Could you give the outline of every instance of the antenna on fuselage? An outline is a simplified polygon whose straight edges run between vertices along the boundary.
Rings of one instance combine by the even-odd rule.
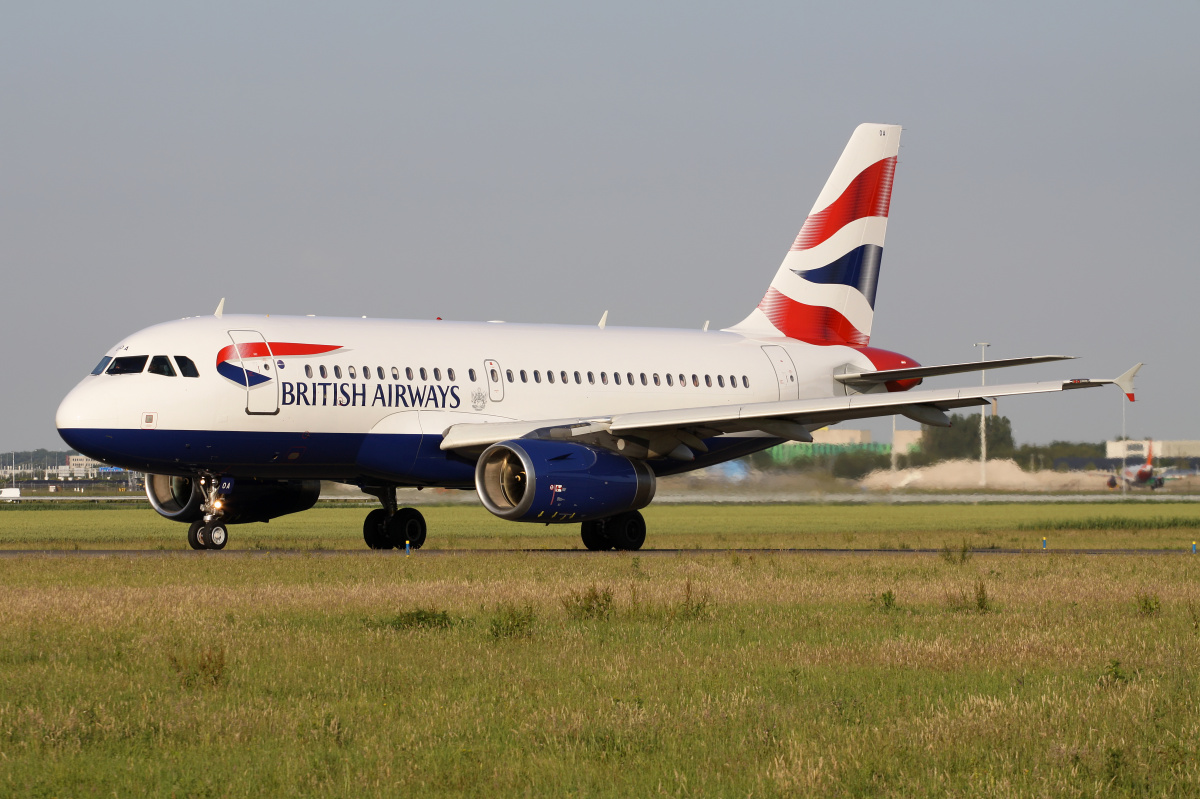
[[[222,318],[223,314],[224,302],[225,304],[225,298],[221,298],[221,299],[215,311],[214,312],[214,316],[218,318]]]
[[[608,310],[605,310],[599,322],[598,327],[603,330],[606,326],[606,323],[608,314]]]
[[[706,320],[703,327],[702,332],[707,332],[709,328],[710,320]]]

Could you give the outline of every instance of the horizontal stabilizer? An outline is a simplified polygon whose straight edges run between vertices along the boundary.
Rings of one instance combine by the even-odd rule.
[[[1026,365],[1072,359],[1077,356],[1053,355],[1042,355],[984,361],[977,361],[935,366],[927,366],[836,375],[834,379],[845,384],[867,383],[871,384],[902,380],[922,379],[928,377]]]

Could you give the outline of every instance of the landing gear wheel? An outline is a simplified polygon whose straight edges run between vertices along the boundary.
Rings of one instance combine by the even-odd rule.
[[[612,546],[618,550],[629,551],[638,551],[645,542],[647,528],[643,516],[637,511],[630,511],[607,519],[604,523],[604,531]]]
[[[612,543],[608,538],[605,531],[605,521],[601,520],[584,521],[581,526],[581,536],[584,546],[590,551],[597,551],[608,550],[612,548]]]
[[[228,540],[228,529],[223,523],[215,522],[207,528],[205,535],[205,541],[207,549],[220,550],[225,547]]]
[[[198,550],[206,548],[204,541],[200,538],[199,533],[204,527],[204,521],[198,520],[191,523],[188,529],[187,536],[188,543],[193,550]]]
[[[387,514],[384,509],[380,508],[371,511],[367,516],[364,522],[363,534],[365,542],[370,549],[390,549],[392,545],[385,532],[385,524],[387,520]]]
[[[422,514],[416,508],[401,508],[391,517],[386,520],[385,527],[385,534],[391,545],[398,549],[404,547],[406,542],[413,549],[420,549],[426,540],[427,526]]]

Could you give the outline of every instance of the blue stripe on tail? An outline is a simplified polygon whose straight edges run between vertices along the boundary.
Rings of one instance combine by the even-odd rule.
[[[808,270],[790,270],[808,282],[826,284],[840,284],[853,287],[863,294],[873,309],[883,248],[879,245],[867,244],[858,247],[825,266]]]

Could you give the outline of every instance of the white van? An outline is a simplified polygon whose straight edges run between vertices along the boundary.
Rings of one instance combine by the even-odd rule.
[[[21,495],[20,492],[20,488],[0,488],[0,501],[11,502],[19,501]]]

